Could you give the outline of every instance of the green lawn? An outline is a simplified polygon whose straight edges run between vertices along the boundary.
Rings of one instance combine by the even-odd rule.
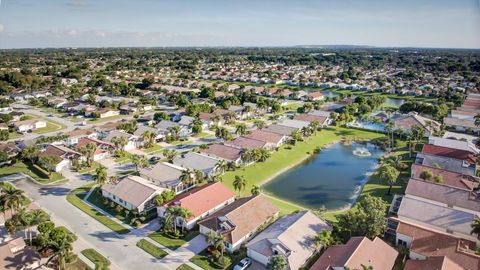
[[[132,154],[128,152],[124,151],[124,153],[122,157],[115,158],[115,162],[120,163],[127,163],[131,162],[131,156]]]
[[[66,270],[94,270],[83,261],[81,259],[77,258],[74,263],[69,263],[71,264],[66,265]]]
[[[173,239],[166,235],[161,232],[155,232],[147,236],[150,238],[163,246],[164,246],[172,250],[175,250],[189,241],[198,235],[200,233],[197,231],[189,231],[185,237],[177,239]]]
[[[90,206],[83,201],[86,194],[91,188],[94,184],[93,182],[82,187],[72,190],[67,196],[67,201],[90,216],[110,229],[115,232],[119,234],[126,234],[130,232],[127,228],[116,222],[111,219]]]
[[[9,139],[14,139],[19,138],[23,136],[24,135],[17,132],[13,131],[15,132],[9,132]]]
[[[150,154],[158,152],[162,150],[164,148],[158,144],[154,144],[152,147],[148,148],[142,149],[143,152]]]
[[[40,134],[52,132],[59,131],[65,128],[66,128],[66,126],[62,124],[56,122],[45,118],[42,119],[45,120],[47,124],[47,126],[46,127],[37,129],[32,132],[34,132],[38,134]]]
[[[211,270],[222,269],[211,262],[210,258],[209,260],[207,249],[206,249],[201,252],[193,257],[190,261],[203,269],[207,270]],[[246,254],[246,252],[245,251],[241,251],[236,255],[225,253],[224,256],[230,257],[231,261],[230,265],[229,265],[224,269],[233,269],[233,268],[241,259],[245,258]]]
[[[169,254],[163,250],[155,245],[144,239],[140,239],[136,244],[136,246],[140,248],[154,257],[154,258],[159,259],[160,259]]]
[[[173,145],[185,145],[192,144],[192,142],[187,140],[185,141],[178,140],[178,141],[171,142],[168,144]]]
[[[108,270],[111,263],[110,261],[101,254],[95,250],[93,249],[86,249],[82,251],[81,252],[81,253],[95,264],[97,270]]]
[[[61,174],[54,172],[53,171],[49,177],[48,173],[37,165],[29,163],[25,163],[21,161],[17,161],[16,163],[2,167],[0,167],[0,177],[17,173],[23,173],[30,176],[37,181],[42,184],[46,184],[58,181],[65,179]]]
[[[104,118],[99,118],[94,120],[90,118],[85,118],[84,120],[88,121],[88,119],[90,119],[89,123],[100,123],[109,121],[113,120],[122,119],[128,116],[126,115],[115,115],[117,116],[113,116]]]
[[[176,270],[193,270],[195,269],[186,264],[183,264],[179,266]]]
[[[86,167],[82,169],[79,171],[77,171],[81,174],[83,174],[93,172],[99,167],[100,167],[101,164],[99,162],[93,161],[92,166],[88,167]]]

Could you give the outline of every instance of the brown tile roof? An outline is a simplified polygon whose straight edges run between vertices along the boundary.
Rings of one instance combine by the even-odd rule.
[[[71,149],[64,146],[51,144],[47,146],[46,150],[40,153],[40,156],[58,156],[62,158],[69,158],[69,156],[81,156],[81,154]]]
[[[154,187],[153,185],[147,184],[147,180],[142,178],[138,176],[128,176],[120,181],[116,184],[107,183],[102,186],[102,190],[112,194],[121,199],[129,203],[135,207],[139,206],[155,193],[159,193],[165,189],[158,187]]]
[[[231,161],[234,161],[238,159],[241,155],[242,151],[241,149],[225,145],[219,144],[212,144],[206,149],[201,149],[200,151],[201,153],[206,155],[213,156],[223,159]]]
[[[313,270],[328,270],[334,267],[347,267],[351,269],[361,269],[363,265],[371,266],[375,269],[389,270],[393,268],[398,252],[378,237],[372,241],[365,237],[353,237],[344,245],[338,245],[328,248],[310,269]]]
[[[400,221],[397,228],[397,233],[403,234],[412,238],[410,250],[416,253],[427,257],[436,256],[446,256],[466,270],[476,270],[480,269],[480,256],[473,254],[476,246],[475,242],[455,237],[454,236],[438,232],[404,222],[405,221]]]
[[[96,126],[94,127],[97,129],[103,131],[115,130],[122,122],[118,121],[119,122],[109,122],[102,125]]]
[[[32,248],[26,247],[23,238],[19,237],[20,238],[13,239],[7,242],[0,244],[0,269],[9,270],[14,270],[23,269],[31,265],[39,262],[41,258],[39,254]]]
[[[458,126],[465,127],[469,128],[476,129],[479,128],[475,126],[474,121],[465,119],[460,119],[448,117],[447,116],[444,120],[445,125],[450,126]]]
[[[425,144],[422,149],[422,153],[425,154],[437,156],[441,156],[466,161],[472,163],[476,163],[477,157],[473,154],[472,154],[468,151],[445,147],[428,144]]]
[[[211,113],[201,112],[199,114],[199,119],[204,120],[212,120],[212,119],[214,116],[215,115]]]
[[[298,130],[296,128],[290,127],[285,126],[276,124],[271,124],[273,125],[270,125],[265,129],[264,130],[271,132],[280,134],[288,136],[290,136],[294,130]]]
[[[452,187],[437,183],[425,181],[420,179],[413,179],[413,178],[408,181],[408,183],[405,194],[419,197],[430,200],[444,203],[450,205],[479,212],[480,210],[480,201],[474,193],[467,189]]]
[[[234,244],[246,236],[256,231],[259,227],[267,222],[277,214],[279,210],[273,205],[262,195],[246,197],[237,200],[233,203],[225,207],[199,222],[198,223],[212,230],[217,231],[221,230],[220,226],[222,223],[219,219],[219,217],[226,217],[229,223],[234,225],[234,229],[222,231],[222,234],[229,243]]]
[[[461,188],[465,188],[471,190],[478,185],[478,182],[480,182],[480,179],[477,177],[456,172],[454,172],[438,168],[423,165],[414,163],[411,168],[412,178],[420,179],[420,176],[423,171],[430,171],[434,176],[438,175],[442,177],[443,181],[442,184],[454,187]]]
[[[294,117],[294,120],[297,120],[311,122],[318,121],[320,125],[321,124],[324,124],[327,120],[328,119],[327,117],[314,115],[308,114],[299,114]]]
[[[90,135],[90,134],[94,133],[93,130],[89,129],[83,129],[77,128],[67,134],[69,137],[86,136]]]
[[[9,155],[14,155],[18,153],[19,151],[19,150],[15,143],[11,142],[7,142],[9,143],[4,143],[0,144],[0,152],[5,152]]]
[[[167,207],[175,205],[180,205],[181,207],[189,209],[193,215],[189,220],[191,220],[202,215],[203,214],[216,207],[235,197],[235,194],[230,190],[221,182],[213,182],[190,190],[178,195],[173,199],[165,204],[164,203],[164,207]]]
[[[394,120],[395,126],[397,128],[411,129],[414,125],[420,126],[421,127],[427,130],[430,130],[429,126],[428,128],[428,123],[430,123],[434,126],[439,127],[440,125],[439,123],[435,121],[428,118],[423,117],[419,115],[413,114],[409,115],[407,115],[398,119]]]
[[[418,260],[410,259],[405,263],[404,270],[459,270],[463,270],[463,268],[445,256],[433,256],[423,260]]]
[[[247,149],[249,150],[261,148],[265,146],[267,142],[263,141],[257,140],[241,136],[232,141],[227,142],[226,144],[235,146],[243,149]]]
[[[273,143],[276,144],[282,141],[282,139],[286,136],[276,133],[270,132],[266,130],[262,130],[256,129],[258,130],[253,130],[247,135],[244,137],[252,139],[269,143]]]
[[[83,147],[90,143],[94,143],[97,147],[95,153],[96,154],[109,151],[109,150],[113,150],[115,146],[112,143],[106,142],[93,138],[83,137],[85,138],[80,139],[76,146],[74,147],[78,150]]]

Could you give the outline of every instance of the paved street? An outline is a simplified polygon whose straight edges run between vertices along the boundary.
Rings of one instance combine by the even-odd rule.
[[[79,177],[69,177],[70,181],[66,184],[61,186],[40,186],[27,180],[14,181],[14,185],[21,189],[42,208],[50,214],[55,223],[64,225],[78,236],[79,240],[75,243],[76,251],[91,247],[97,250],[109,259],[112,263],[111,269],[168,269],[165,264],[160,263],[135,245],[137,241],[146,235],[147,230],[136,230],[127,235],[119,235],[115,233],[66,201],[66,195],[73,189],[87,183],[88,177],[81,178]]]

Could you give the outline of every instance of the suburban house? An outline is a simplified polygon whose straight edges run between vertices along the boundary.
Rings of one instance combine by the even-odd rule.
[[[476,147],[474,143],[469,141],[452,139],[439,137],[431,136],[429,138],[428,144],[444,147],[452,148],[465,151],[471,152],[471,153],[476,155],[480,153],[480,150]]]
[[[247,249],[247,256],[264,266],[268,265],[272,256],[280,255],[286,257],[288,264],[287,269],[299,269],[303,267],[316,250],[314,246],[313,239],[321,230],[332,230],[332,227],[309,211],[301,211],[283,217],[279,219],[264,230],[255,237],[246,245]]]
[[[77,143],[75,147],[78,152],[82,147],[86,147],[89,143],[93,143],[96,147],[93,158],[94,161],[96,161],[104,159],[110,156],[110,154],[114,151],[115,147],[112,143],[105,142],[95,138],[83,137],[85,138],[80,139],[78,143]]]
[[[55,172],[59,172],[70,167],[74,158],[83,156],[81,154],[71,149],[61,145],[55,145],[51,144],[47,146],[47,147],[44,151],[39,154],[40,157],[45,156],[56,156],[60,158],[60,161],[56,164],[54,168],[50,168]]]
[[[219,160],[215,158],[205,155],[194,152],[189,152],[177,157],[173,160],[173,164],[174,164],[183,168],[194,170],[198,170],[202,172],[207,177],[211,177],[216,171]]]
[[[97,112],[100,119],[119,115],[120,115],[120,111],[118,110],[114,110],[106,108],[102,109],[96,110],[96,114]]]
[[[244,120],[248,118],[253,116],[253,110],[251,111],[246,111],[244,106],[240,106],[232,105],[227,109],[230,111],[235,113],[237,117],[237,119]]]
[[[271,124],[273,125],[269,125],[267,128],[263,129],[263,130],[287,136],[291,136],[292,132],[299,129],[291,127],[275,124]]]
[[[406,260],[403,270],[415,270],[419,269],[430,270],[464,270],[464,268],[454,262],[445,256],[432,256],[424,260]]]
[[[404,131],[404,132],[411,131],[414,126],[417,126],[423,129],[425,132],[424,137],[428,137],[440,128],[441,124],[436,121],[419,115],[416,113],[412,112],[404,116],[399,117],[393,120],[394,122],[395,129],[400,129]]]
[[[221,144],[211,144],[205,149],[200,149],[200,153],[204,154],[205,155],[214,157],[218,159],[223,160],[230,162],[233,162],[238,165],[242,162],[241,161],[242,150],[238,148],[225,145]]]
[[[362,266],[371,267],[374,269],[391,270],[395,263],[398,253],[395,249],[381,239],[377,237],[372,241],[366,237],[357,236],[359,237],[351,237],[346,244],[336,245],[329,247],[312,266],[309,270],[316,270],[349,269],[362,269]]]
[[[32,131],[37,129],[46,127],[47,125],[46,121],[37,119],[30,119],[28,120],[27,120],[15,122],[13,124],[15,128],[18,132],[27,132]]]
[[[194,187],[191,185],[189,186],[185,186],[180,179],[180,177],[185,169],[181,167],[168,163],[164,162],[160,162],[149,168],[142,168],[139,172],[140,176],[153,182],[157,185],[166,188],[173,190],[178,194],[188,189]]]
[[[476,243],[471,241],[453,236],[453,235],[440,232],[412,223],[391,218],[393,220],[398,223],[396,228],[395,241],[398,246],[403,246],[409,249],[409,259],[419,261],[412,264],[421,267],[416,269],[431,269],[432,259],[439,257],[446,257],[462,269],[467,270],[471,270],[480,269],[480,256],[475,254]],[[454,268],[446,268],[450,270]]]
[[[227,145],[235,147],[242,149],[252,150],[255,149],[265,148],[267,144],[265,141],[262,141],[245,137],[243,136],[239,136],[241,137],[238,137],[232,141],[227,141],[226,140],[225,145]]]
[[[416,164],[419,164],[424,166],[441,168],[442,169],[459,173],[467,175],[472,175],[472,176],[476,174],[476,167],[472,164],[468,165],[461,160],[440,156],[430,155],[426,155],[418,152],[415,161]]]
[[[145,142],[143,138],[143,135],[146,131],[151,132],[155,135],[154,141],[157,142],[161,141],[164,137],[165,137],[163,133],[159,132],[157,129],[147,126],[138,126],[136,131],[132,134],[136,136],[137,136],[143,145],[145,144]]]
[[[279,212],[278,208],[273,205],[262,195],[255,196],[247,197],[237,199],[236,201],[198,222],[200,233],[207,236],[209,232],[213,232],[224,237],[226,241],[225,245],[228,251],[232,252],[240,248],[242,244],[246,242],[254,235],[257,230],[277,216]]]
[[[200,112],[199,114],[199,118],[202,122],[203,124],[202,128],[207,129],[211,127],[217,125],[217,126],[221,126],[224,124],[224,120],[221,116],[219,120],[220,121],[214,121],[215,115],[216,114],[210,113]]]
[[[97,126],[94,127],[94,130],[98,133],[99,137],[103,138],[107,137],[110,132],[113,131],[117,130],[117,127],[123,123],[119,121],[116,122],[108,122],[104,124]]]
[[[23,270],[38,269],[41,265],[41,257],[39,253],[32,247],[28,247],[22,237],[18,237],[8,240],[7,240],[0,244],[0,269],[7,270]]]
[[[171,135],[171,133],[170,128],[174,127],[178,127],[179,128],[178,135],[180,138],[184,138],[189,136],[191,130],[188,126],[180,125],[179,123],[166,120],[162,120],[162,121],[158,123],[155,127],[158,131],[159,133],[164,135],[165,136]]]
[[[187,209],[192,213],[191,217],[186,219],[178,218],[176,221],[177,226],[185,228],[189,230],[193,228],[197,223],[200,220],[219,210],[235,201],[235,194],[231,191],[221,182],[214,182],[192,189],[187,192],[178,195],[170,201],[162,205],[157,207],[157,212],[159,217],[165,217],[167,208],[173,206],[179,206]]]
[[[183,126],[189,127],[192,126],[195,119],[195,118],[190,116],[184,115],[182,117],[181,115],[180,121],[178,123]]]
[[[321,92],[316,91],[314,92],[308,92],[308,94],[304,96],[303,95],[303,100],[312,101],[316,101],[325,99],[325,98]]]
[[[308,127],[310,123],[306,121],[297,120],[285,119],[278,123],[278,125],[289,127],[294,129],[299,130],[305,127]]]
[[[287,141],[287,136],[281,134],[270,132],[266,130],[265,130],[255,129],[257,130],[253,130],[248,134],[243,137],[259,141],[262,141],[266,143],[265,147],[271,149],[276,149],[278,148]]]
[[[312,123],[311,122],[317,121],[320,127],[325,127],[331,124],[332,121],[333,120],[328,117],[324,116],[320,116],[311,114],[299,114],[294,117],[294,120],[304,121]]]
[[[13,142],[9,142],[5,143],[1,143],[0,146],[0,152],[3,152],[7,154],[7,155],[10,159],[16,156],[20,151],[16,144]]]
[[[65,143],[70,146],[75,145],[79,142],[80,139],[85,138],[96,138],[98,133],[93,130],[89,129],[83,129],[77,128],[72,131],[66,134],[68,136],[65,140]]]
[[[471,225],[476,216],[480,215],[480,198],[476,192],[473,192],[469,189],[455,187],[419,179],[410,179],[409,181],[397,213],[398,219],[420,225],[424,227],[451,234],[468,240],[480,242],[476,237],[470,234],[471,230]]]
[[[433,177],[438,176],[441,180],[441,184],[449,186],[467,189],[472,190],[480,184],[480,178],[472,175],[468,175],[439,168],[427,166],[422,165],[413,163],[411,167],[411,178],[421,179],[422,172],[427,171],[432,173],[432,179],[426,179],[430,181],[434,181]]]
[[[115,143],[111,140],[114,140],[114,138],[118,138],[122,137],[126,138],[127,142],[127,144],[122,149],[126,151],[131,150],[137,148],[141,146],[141,142],[139,141],[139,137],[128,133],[116,130],[114,130],[109,132],[107,137],[104,140],[113,144]]]
[[[469,131],[476,132],[476,133],[480,131],[480,128],[476,126],[473,120],[467,119],[461,119],[449,117],[445,117],[444,119],[444,123],[447,127],[452,128],[457,131],[464,132]]]
[[[101,187],[102,195],[107,198],[115,202],[130,211],[134,210],[141,214],[156,207],[154,200],[155,197],[167,189],[155,185],[142,177],[130,175],[124,178],[117,183],[106,183]]]

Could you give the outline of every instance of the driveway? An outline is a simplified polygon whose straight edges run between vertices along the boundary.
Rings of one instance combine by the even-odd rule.
[[[160,262],[162,265],[166,265],[168,268],[173,270],[178,268],[181,265],[188,262],[194,256],[202,251],[208,247],[205,236],[201,235],[198,235],[190,241],[162,259]]]

